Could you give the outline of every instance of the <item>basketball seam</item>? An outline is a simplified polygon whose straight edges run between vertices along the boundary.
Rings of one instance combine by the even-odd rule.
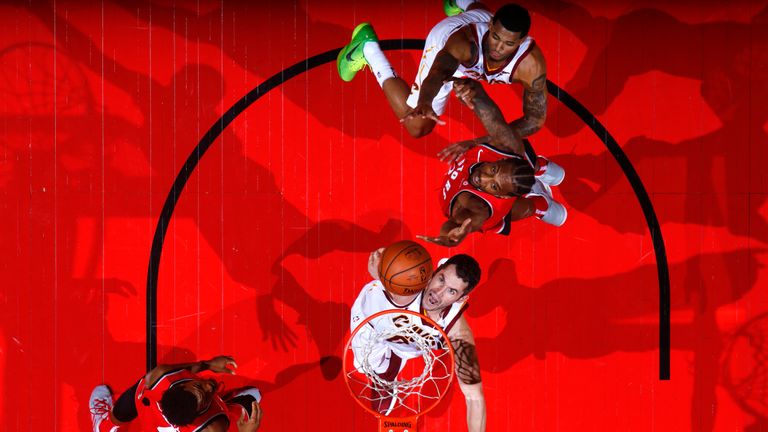
[[[391,281],[391,278],[387,277],[388,272],[392,264],[396,261],[398,257],[406,251],[415,247],[419,247],[418,243],[413,245],[407,246],[408,247],[404,248],[400,251],[392,258],[390,260],[386,270],[380,276],[387,280]]]
[[[392,282],[392,279],[401,274],[407,272],[424,264],[431,261],[431,258],[428,259],[423,261],[407,269],[394,274],[389,278],[388,278],[390,285],[409,286]]]

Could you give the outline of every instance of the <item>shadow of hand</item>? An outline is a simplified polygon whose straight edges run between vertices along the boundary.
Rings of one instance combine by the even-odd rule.
[[[291,348],[295,348],[297,339],[296,335],[284,322],[281,316],[279,316],[275,310],[271,296],[260,296],[257,300],[258,321],[262,330],[262,340],[270,340],[274,350],[279,349],[286,352]]]

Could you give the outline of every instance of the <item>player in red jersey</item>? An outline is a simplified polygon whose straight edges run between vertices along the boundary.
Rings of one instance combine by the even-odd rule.
[[[454,89],[473,98],[474,111],[490,135],[489,143],[468,147],[465,142],[455,144],[444,149],[439,156],[444,160],[453,160],[445,176],[440,196],[441,208],[447,219],[442,225],[439,237],[419,236],[423,240],[446,246],[456,246],[472,231],[490,231],[505,235],[509,233],[511,222],[533,216],[555,226],[561,226],[567,218],[567,210],[552,198],[550,186],[558,185],[564,178],[564,170],[556,164],[540,156],[526,152],[523,141],[507,123],[498,107],[490,98],[478,82],[471,80],[455,80]]]
[[[145,430],[193,432],[255,432],[259,428],[262,412],[259,403],[261,396],[258,389],[250,387],[237,390],[228,394],[221,394],[219,384],[214,378],[197,375],[204,371],[232,374],[237,366],[233,358],[228,356],[218,356],[210,360],[193,363],[157,366],[121,395],[114,404],[108,386],[99,385],[92,392],[90,404],[94,432],[118,432],[121,426],[140,417]]]

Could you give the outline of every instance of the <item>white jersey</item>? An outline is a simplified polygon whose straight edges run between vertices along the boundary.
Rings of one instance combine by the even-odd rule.
[[[493,84],[498,83],[511,84],[514,73],[521,61],[531,52],[535,45],[533,38],[529,36],[525,36],[521,42],[515,54],[509,57],[505,64],[494,69],[490,69],[487,63],[482,47],[488,37],[489,21],[481,23],[475,23],[470,25],[473,31],[474,41],[477,47],[477,58],[472,64],[468,65],[460,64],[453,76],[460,78],[469,78],[477,80],[483,80]]]
[[[352,331],[366,318],[374,314],[385,310],[402,309],[426,315],[421,306],[422,293],[419,293],[408,305],[398,305],[393,302],[382,284],[379,280],[373,280],[364,286],[351,308],[350,329]],[[455,303],[445,310],[439,319],[435,321],[447,334],[459,318],[468,305],[465,299],[465,301]]]
[[[379,280],[373,280],[364,286],[351,309],[350,329],[354,330],[368,317],[381,311],[402,309],[418,313],[425,314],[421,307],[422,293],[419,293],[408,305],[395,305]],[[376,372],[381,373],[388,369],[391,355],[394,354],[403,359],[415,358],[421,355],[421,351],[417,348],[406,343],[378,341],[367,358]],[[445,309],[439,319],[435,321],[443,330],[447,334],[460,317],[468,305],[466,301],[453,303],[450,307]],[[382,320],[369,321],[366,325],[378,333],[387,332],[390,327],[393,331],[401,322],[410,320],[412,316],[404,314],[401,318],[394,315]],[[358,350],[355,345],[363,342],[372,333],[364,328],[358,331],[358,335],[353,340],[353,349],[355,353],[355,365],[359,368]],[[418,323],[421,329],[439,338],[440,332],[427,325],[423,326]]]
[[[427,37],[416,77],[406,104],[412,107],[416,106],[423,81],[427,76],[438,52],[443,49],[449,37],[461,28],[468,26],[472,28],[478,53],[478,57],[472,64],[460,65],[453,76],[459,78],[469,78],[486,81],[490,83],[511,83],[515,71],[519,64],[530,52],[536,45],[532,37],[526,36],[515,54],[509,58],[508,62],[501,67],[491,70],[487,67],[482,48],[483,39],[487,37],[489,25],[493,15],[489,11],[482,9],[476,9],[443,19],[432,29]],[[446,103],[453,86],[452,81],[443,85],[433,100],[433,109],[438,116],[444,113]]]

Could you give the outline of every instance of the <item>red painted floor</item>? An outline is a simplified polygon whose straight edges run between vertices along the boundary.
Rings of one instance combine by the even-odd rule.
[[[671,381],[659,381],[659,283],[651,236],[632,188],[600,139],[570,110],[550,96],[546,128],[532,137],[537,149],[567,168],[567,179],[555,193],[571,211],[567,224],[558,229],[533,220],[516,223],[510,236],[475,235],[455,250],[427,246],[434,257],[467,251],[477,257],[486,273],[467,311],[478,342],[491,431],[768,431],[766,348],[768,344],[768,176],[763,168],[768,161],[768,3],[740,0],[729,2],[523,2],[533,12],[533,35],[547,57],[550,80],[573,95],[610,131],[640,175],[661,224],[671,276]],[[93,386],[104,381],[119,393],[145,372],[145,311],[148,264],[155,227],[174,180],[202,136],[233,103],[271,76],[301,60],[343,46],[356,23],[370,19],[382,39],[422,38],[443,15],[439,2],[281,2],[269,5],[159,0],[150,4],[69,2],[0,6],[0,215],[2,219],[0,315],[0,430],[89,430],[88,397]],[[449,102],[448,124],[423,140],[410,139],[388,108],[375,79],[367,71],[351,83],[340,82],[332,62],[300,75],[262,96],[229,125],[201,160],[179,198],[162,251],[158,284],[158,360],[167,364],[230,353],[240,362],[240,381],[257,381],[264,395],[263,431],[375,431],[376,422],[355,403],[325,357],[340,355],[347,332],[349,308],[366,279],[367,252],[398,239],[437,232],[441,221],[436,195],[446,166],[433,155],[447,144],[484,133],[470,110]],[[419,424],[423,431],[463,430],[465,410],[457,388]],[[520,115],[520,91],[494,86],[491,93],[510,118]],[[414,77],[418,51],[390,52],[392,61],[407,81]]]

